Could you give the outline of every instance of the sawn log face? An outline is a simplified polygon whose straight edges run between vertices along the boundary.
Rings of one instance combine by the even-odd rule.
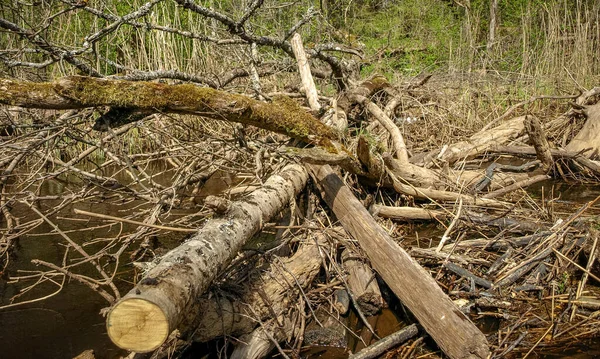
[[[263,223],[282,209],[304,186],[308,177],[306,170],[298,165],[288,165],[280,174],[271,176],[261,188],[255,191],[244,201],[234,202],[225,216],[210,221],[185,243],[166,254],[157,266],[148,272],[143,280],[113,307],[107,318],[108,333],[112,341],[120,347],[137,352],[146,352],[156,349],[178,325],[194,305],[196,300],[208,287],[220,271],[224,269],[246,241],[261,228]]]

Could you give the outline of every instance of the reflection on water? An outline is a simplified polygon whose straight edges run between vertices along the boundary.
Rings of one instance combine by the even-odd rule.
[[[113,345],[106,334],[105,319],[99,314],[102,309],[108,306],[108,302],[88,287],[67,278],[64,283],[64,288],[57,294],[45,300],[0,310],[0,358],[72,358],[85,350],[93,349],[98,359],[117,358],[126,353]],[[119,199],[112,201],[96,198],[68,206],[50,219],[75,242],[83,245],[86,252],[93,254],[105,246],[107,241],[100,240],[90,245],[90,240],[107,239],[133,232],[136,226],[118,224],[108,225],[106,221],[75,216],[72,210],[77,208],[97,213],[124,216],[134,208],[138,211],[146,206],[142,201],[130,201],[125,203]],[[25,280],[18,283],[8,283],[6,278],[32,274],[23,271],[47,271],[47,267],[37,267],[30,262],[33,258],[56,264],[62,263],[65,257],[66,241],[44,222],[34,230],[21,237],[13,252],[4,277],[0,279],[0,306],[9,304],[12,297],[35,282]],[[44,182],[40,191],[39,196],[67,195],[81,189],[81,184],[52,179]],[[124,253],[115,283],[123,295],[130,288],[133,271],[128,259],[129,253]],[[19,298],[18,302],[39,298],[55,292],[60,287],[47,281]],[[22,223],[40,218],[23,204],[17,202],[11,211]],[[38,205],[43,213],[60,204],[62,199],[38,200]],[[98,274],[91,264],[78,265],[75,272],[97,278]],[[182,236],[160,239],[162,245],[172,247]],[[67,264],[76,262],[81,256],[71,248],[67,259]],[[170,180],[168,173],[153,179],[167,184]],[[104,270],[110,274],[115,269],[108,265]],[[125,184],[132,180],[121,177]],[[55,277],[59,285],[61,277]]]
[[[108,305],[105,300],[87,287],[66,279],[63,291],[45,300],[0,311],[0,358],[71,358],[88,349],[94,349],[97,358],[117,358],[126,353],[113,345],[106,334],[105,320],[98,312]],[[136,227],[119,225],[105,226],[106,222],[93,219],[78,221],[71,220],[73,207],[98,213],[121,215],[144,204],[138,201],[123,203],[116,201],[99,200],[94,202],[89,201],[65,208],[59,215],[51,218],[64,231],[89,229],[85,231],[70,232],[69,236],[78,243],[84,243],[90,239],[115,237],[122,230],[122,234],[133,231]],[[23,275],[18,270],[40,271],[45,269],[31,265],[31,259],[40,259],[53,263],[62,263],[65,252],[64,240],[52,231],[51,227],[44,223],[27,235],[22,237],[12,256],[7,272],[11,276]],[[562,182],[547,181],[532,189],[532,196],[541,196],[543,186],[545,195],[553,188],[553,198],[576,204],[595,199],[600,192],[600,186],[570,186]],[[425,222],[415,227],[413,233],[405,236],[404,246],[415,245],[422,247],[431,247],[433,238],[438,238],[444,230],[433,222]],[[576,348],[538,356],[545,358],[600,358],[600,349],[597,341],[589,347],[580,346]],[[369,318],[381,337],[400,329],[400,324],[392,311],[385,309],[381,316]],[[303,352],[303,357],[318,358],[346,358],[349,348],[322,347],[314,346]],[[39,193],[43,196],[66,194],[79,189],[65,181],[47,180]],[[5,278],[0,280],[0,305],[5,305],[19,290],[33,283],[27,282],[8,284]],[[130,264],[122,263],[116,283],[123,294],[132,286],[127,281],[133,277]],[[43,283],[19,300],[33,299],[54,292],[57,288],[55,284]],[[38,218],[24,204],[16,204],[12,212],[24,222]],[[162,246],[171,247],[182,237],[167,235],[160,238]],[[61,203],[61,199],[40,201],[40,207],[45,211]],[[362,344],[349,335],[348,347],[355,351],[361,350]],[[350,326],[357,331],[357,335],[363,336],[357,318],[350,318]],[[84,247],[90,253],[99,250],[105,243],[100,242]],[[153,179],[167,185],[170,179],[167,173]],[[83,269],[82,274],[95,275],[95,271],[90,266]],[[494,321],[492,329],[488,328],[488,332],[494,332],[498,323]],[[69,260],[77,258],[76,254],[70,253]],[[487,323],[479,323],[482,328]]]

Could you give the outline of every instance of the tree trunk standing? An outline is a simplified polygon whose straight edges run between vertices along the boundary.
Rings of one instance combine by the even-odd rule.
[[[490,14],[489,25],[488,40],[486,46],[487,57],[486,62],[484,65],[484,70],[487,70],[490,64],[493,57],[493,50],[496,40],[496,34],[498,18],[498,0],[490,0]]]
[[[107,328],[110,339],[119,347],[136,352],[148,352],[158,348],[191,310],[197,298],[207,289],[218,273],[224,269],[241,248],[245,241],[260,230],[264,222],[277,213],[304,188],[308,175],[300,165],[289,165],[279,174],[271,176],[262,188],[255,191],[244,201],[230,203],[226,216],[210,221],[185,243],[166,254],[157,266],[148,272],[143,280],[112,308],[107,317]]]
[[[439,287],[433,278],[413,259],[389,237],[329,166],[308,165],[311,175],[322,191],[322,196],[343,226],[359,243],[368,256],[374,268],[407,308],[413,313],[419,322],[447,355],[451,358],[487,358],[489,354],[488,344],[484,335],[463,313],[459,311],[451,300]]]

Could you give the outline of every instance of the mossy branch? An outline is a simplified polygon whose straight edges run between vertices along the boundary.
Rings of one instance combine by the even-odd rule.
[[[271,103],[262,102],[245,96],[197,86],[190,84],[174,85],[146,82],[137,82],[77,76],[71,76],[49,83],[34,83],[0,78],[0,104],[32,108],[61,109],[71,109],[102,106],[109,106],[150,110],[171,113],[179,113],[197,115],[210,118],[247,124],[282,134],[335,151],[333,143],[339,136],[335,130],[326,126],[300,107],[291,99],[284,97],[277,98]]]

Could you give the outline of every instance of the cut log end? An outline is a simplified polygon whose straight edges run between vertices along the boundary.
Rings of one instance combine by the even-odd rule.
[[[111,341],[121,348],[140,353],[150,352],[158,348],[167,338],[169,334],[169,322],[164,312],[158,305],[146,300],[134,298],[130,298],[120,302],[109,312],[107,320],[107,331]],[[143,332],[145,335],[138,335]]]

